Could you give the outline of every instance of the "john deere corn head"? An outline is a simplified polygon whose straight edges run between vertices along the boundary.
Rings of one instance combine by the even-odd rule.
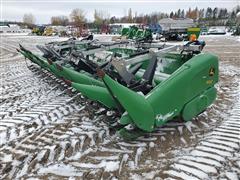
[[[43,55],[38,55],[31,52],[20,45],[19,52],[31,61],[62,79],[70,86],[74,88],[82,94],[92,100],[97,101],[108,108],[118,111],[121,116],[119,120],[119,134],[126,139],[130,140],[142,135],[147,132],[151,132],[158,127],[162,126],[172,119],[179,118],[188,121],[202,112],[215,100],[217,92],[214,86],[218,81],[218,59],[214,54],[200,52],[205,44],[198,41],[189,42],[184,45],[171,45],[146,43],[138,44],[127,41],[115,43],[109,42],[101,42],[90,39],[82,41],[72,39],[67,41],[50,43],[43,46],[36,46],[42,51]]]
[[[131,39],[136,41],[136,43],[143,42],[152,42],[153,38],[152,35],[152,31],[149,29],[144,29],[144,30],[135,26],[131,26],[130,28],[123,28],[122,31],[121,35],[122,37],[126,37],[127,39]]]

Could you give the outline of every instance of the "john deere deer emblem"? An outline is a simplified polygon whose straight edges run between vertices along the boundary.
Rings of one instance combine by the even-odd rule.
[[[213,76],[215,74],[215,70],[212,66],[209,71],[209,76]]]

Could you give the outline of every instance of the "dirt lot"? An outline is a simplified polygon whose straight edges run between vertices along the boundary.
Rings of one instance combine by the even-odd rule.
[[[100,106],[85,99],[81,95],[47,72],[33,65],[16,52],[19,42],[31,50],[36,50],[35,45],[57,40],[53,37],[16,36],[2,36],[1,40],[0,65],[1,94],[0,99],[0,179],[14,179],[19,178],[28,179],[33,178],[46,179],[50,178],[55,179],[102,179],[221,179],[238,179],[240,175],[240,74],[240,39],[229,36],[208,36],[202,37],[207,43],[205,50],[217,54],[220,59],[220,78],[217,86],[218,96],[216,102],[203,113],[189,122],[171,122],[152,133],[133,142],[126,142],[119,138],[114,130],[109,129],[107,124],[112,122],[115,118],[113,111],[109,111]]]

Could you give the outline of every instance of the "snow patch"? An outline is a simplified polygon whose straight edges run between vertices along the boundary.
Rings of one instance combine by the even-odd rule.
[[[126,163],[129,157],[129,155],[128,154],[124,154],[121,161],[119,169],[119,174],[120,174],[123,164]]]
[[[71,165],[59,164],[55,164],[53,165],[49,165],[51,166],[41,168],[38,173],[41,174],[53,174],[61,176],[82,176],[83,174],[82,172],[78,172],[78,170],[72,166]]]
[[[9,155],[5,155],[2,159],[1,157],[1,162],[6,162],[4,163],[12,161],[12,155],[11,154]]]
[[[103,160],[98,164],[86,163],[72,162],[71,164],[77,167],[83,168],[96,169],[105,168],[103,169],[107,172],[112,172],[118,170],[119,166],[119,161],[107,161]]]
[[[153,179],[156,174],[156,171],[152,171],[150,172],[141,174],[144,176],[144,179]]]
[[[226,172],[226,176],[228,179],[235,180],[239,180],[238,175],[234,172]]]
[[[140,158],[142,154],[145,149],[146,148],[140,148],[142,147],[138,148],[136,153],[135,160],[135,165],[137,168],[138,165],[139,160],[140,162]]]
[[[165,121],[173,115],[175,111],[171,112],[170,112],[164,115],[160,114],[157,115],[156,118],[157,121]]]

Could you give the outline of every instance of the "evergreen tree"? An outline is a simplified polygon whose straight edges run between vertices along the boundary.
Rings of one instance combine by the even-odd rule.
[[[206,11],[206,15],[205,16],[207,19],[211,19],[212,17],[213,11],[212,13],[212,8],[210,7],[208,7]]]
[[[132,12],[131,7],[128,11],[128,23],[132,23],[133,21]]]
[[[218,16],[218,9],[219,8],[215,7],[212,13],[213,15],[213,19],[216,19]]]
[[[185,13],[184,8],[181,12],[181,18],[185,18]]]
[[[177,18],[180,18],[181,16],[181,9],[178,9],[177,14]]]

